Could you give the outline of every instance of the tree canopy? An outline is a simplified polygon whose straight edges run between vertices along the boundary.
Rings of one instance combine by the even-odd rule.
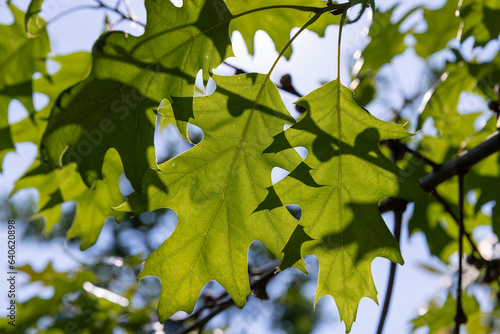
[[[167,333],[212,332],[210,320],[233,305],[242,308],[256,299],[269,300],[269,283],[288,272],[293,283],[272,302],[274,330],[309,334],[320,320],[313,307],[322,297],[332,296],[347,333],[355,321],[364,322],[357,312],[362,297],[379,302],[372,274],[372,262],[377,256],[392,261],[378,332],[382,332],[398,263],[403,265],[399,231],[407,223],[409,234],[424,233],[429,251],[447,270],[427,265],[426,269],[455,279],[412,320],[412,331],[426,326],[429,333],[460,332],[460,325],[470,333],[488,333],[499,328],[500,259],[495,252],[500,223],[500,82],[499,25],[500,1],[451,0],[429,7],[397,1],[392,7],[373,1],[272,0],[268,1],[226,0],[145,0],[145,23],[138,19],[128,1],[100,1],[59,10],[52,18],[44,14],[51,0],[31,0],[25,13],[9,0],[2,10],[14,18],[0,29],[0,162],[26,142],[36,145],[37,157],[5,198],[4,211],[6,218],[26,221],[16,238],[35,238],[39,242],[64,237],[83,251],[94,249],[106,222],[114,222],[107,250],[97,250],[93,261],[81,261],[73,270],[57,271],[50,264],[40,272],[27,264],[15,268],[54,292],[49,299],[38,296],[17,302],[18,321],[15,327],[3,318],[0,327],[4,332],[114,332],[147,333],[161,330]],[[295,57],[294,41],[307,29],[322,37],[332,30],[338,35],[337,53],[324,55],[325,63],[334,64],[338,74],[302,97],[289,74],[276,83],[273,74],[278,63]],[[89,52],[53,54],[50,25],[61,17],[89,8],[106,13],[104,29]],[[260,29],[273,40],[277,53],[266,73],[254,73],[234,64],[233,41],[239,33],[251,55]],[[177,224],[162,241],[154,240],[162,219],[177,217]],[[114,28],[122,22],[144,27],[139,37]],[[307,273],[317,282],[315,294],[304,293]],[[475,287],[491,294],[491,299],[480,303]],[[403,88],[410,77],[418,77],[410,95]],[[294,108],[283,102],[288,93],[297,96]],[[34,101],[42,93],[49,102],[40,109]],[[38,191],[29,199],[18,197],[30,187]],[[394,221],[387,225],[381,214],[392,210]],[[231,316],[217,328],[231,331]],[[12,114],[24,108],[26,115],[13,122]],[[316,273],[305,257],[317,258]],[[475,234],[488,230],[490,243]],[[169,131],[170,139],[160,142],[158,136]],[[153,275],[160,280],[138,280]],[[236,72],[232,75],[222,75],[220,70]],[[160,150],[168,150],[167,158],[161,157]]]

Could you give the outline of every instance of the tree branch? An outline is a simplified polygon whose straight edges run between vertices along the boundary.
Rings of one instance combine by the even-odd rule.
[[[377,330],[377,334],[382,334],[384,325],[388,312],[392,295],[392,294],[397,266],[397,264],[391,261],[387,288],[384,303]],[[394,210],[394,235],[399,244],[400,243],[400,239],[402,222],[402,218],[405,208],[402,208]]]
[[[451,207],[447,201],[441,196],[439,194],[435,189],[433,192],[434,196],[443,207],[447,213],[449,213],[457,224],[460,225],[458,216],[454,213]],[[474,252],[475,252],[479,255],[482,260],[484,260],[484,259],[479,251],[472,238],[471,234],[464,229],[463,233],[467,238]]]
[[[424,177],[420,179],[420,185],[425,191],[430,192],[435,189],[438,185],[460,173],[460,171],[467,170],[477,163],[495,153],[500,151],[500,132],[497,131],[480,144],[470,150],[463,153],[458,157],[442,165],[436,170]],[[379,209],[381,213],[391,211],[401,203],[405,201],[397,198],[390,198],[379,203]]]
[[[462,305],[462,285],[463,263],[462,259],[463,253],[463,243],[464,225],[463,221],[464,217],[464,199],[465,195],[464,188],[464,174],[460,173],[458,176],[459,191],[458,189],[459,201],[458,205],[459,209],[458,219],[459,227],[459,234],[458,238],[459,246],[458,252],[459,262],[458,277],[456,297],[457,302],[456,307],[456,313],[454,319],[455,323],[455,327],[453,331],[454,334],[460,334],[460,325],[467,322],[467,318],[463,310]]]
[[[384,145],[391,149],[396,149],[406,153],[408,153],[412,155],[423,162],[436,169],[440,167],[440,164],[438,164],[427,158],[420,153],[410,148],[406,145],[398,140],[384,140],[379,143],[383,145]]]
[[[234,302],[228,294],[226,292],[217,299],[216,304],[212,308],[210,313],[204,317],[196,321],[190,326],[184,329],[180,330],[177,334],[187,334],[197,329],[203,328],[211,319],[225,310],[230,307],[234,305]],[[250,287],[252,291],[259,289],[264,289],[269,281],[276,275],[276,271],[280,264],[280,260],[274,260],[257,274],[252,275],[250,278]]]

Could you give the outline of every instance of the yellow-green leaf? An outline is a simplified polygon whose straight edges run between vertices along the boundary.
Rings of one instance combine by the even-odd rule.
[[[196,74],[202,69],[204,80],[208,80],[210,71],[232,54],[229,36],[229,12],[220,10],[219,6],[224,6],[223,0],[185,0],[180,8],[173,5],[171,1],[147,0],[145,4],[147,12],[147,23],[144,35],[137,37],[120,32],[104,33],[93,46],[93,71],[87,79],[62,94],[53,110],[42,142],[44,158],[53,162],[62,163],[76,162],[86,184],[90,187],[94,180],[102,178],[101,171],[104,156],[109,148],[116,148],[123,162],[125,173],[134,188],[139,189],[143,175],[148,168],[156,168],[153,138],[156,119],[155,111],[164,98],[172,102],[175,97],[193,97]],[[178,127],[184,135],[191,112],[191,102],[188,98],[183,105],[174,105]]]
[[[178,214],[178,224],[176,230],[147,260],[141,276],[159,276],[162,282],[162,290],[158,309],[161,322],[180,309],[191,313],[203,285],[212,280],[219,282],[233,298],[237,306],[242,307],[250,290],[247,268],[248,248],[253,241],[259,240],[278,256],[294,230],[297,221],[291,216],[285,207],[280,206],[272,210],[265,210],[259,206],[272,186],[271,171],[275,165],[290,170],[301,160],[296,151],[277,154],[263,154],[263,150],[272,142],[274,136],[283,130],[284,125],[294,123],[281,100],[276,86],[261,74],[248,74],[232,77],[213,76],[218,88],[213,95],[194,99],[192,123],[204,130],[204,138],[197,146],[159,166],[158,170],[148,172],[143,180],[143,194],[133,193],[119,209],[136,213],[163,208],[171,208]],[[171,115],[171,110],[167,107],[160,112]]]
[[[401,170],[383,155],[377,146],[381,140],[411,136],[401,125],[387,123],[377,119],[356,103],[351,90],[341,85],[338,80],[334,80],[296,102],[308,111],[304,118],[278,136],[266,152],[280,152],[288,147],[304,147],[309,151],[302,164],[274,186],[278,196],[285,205],[296,204],[302,208],[300,227],[305,231],[300,256],[315,255],[319,262],[319,276],[315,302],[327,295],[333,296],[348,332],[355,318],[359,301],[365,296],[376,300],[376,292],[370,269],[372,260],[377,257],[384,257],[394,262],[403,263],[398,244],[385,224],[378,210],[379,201],[390,196],[411,200],[426,199],[427,195],[420,188],[417,180]],[[286,267],[298,260],[285,252],[282,267]]]

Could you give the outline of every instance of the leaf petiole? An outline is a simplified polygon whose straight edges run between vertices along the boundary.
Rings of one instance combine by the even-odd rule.
[[[334,4],[330,1],[326,7],[299,6],[297,5],[276,5],[257,8],[244,12],[234,15],[228,19],[231,20],[238,18],[250,14],[261,11],[275,9],[293,9],[301,11],[310,12],[317,14],[323,14],[327,12],[336,11],[340,11],[345,12],[351,6],[350,2],[339,4]]]

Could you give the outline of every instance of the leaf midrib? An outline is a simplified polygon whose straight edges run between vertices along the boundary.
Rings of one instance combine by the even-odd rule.
[[[270,77],[270,72],[262,82],[258,93],[255,99],[247,119],[241,135],[240,140],[237,146],[233,146],[218,155],[197,170],[187,174],[174,182],[177,182],[190,175],[204,168],[216,160],[225,153],[236,148],[234,156],[228,171],[228,173],[224,187],[221,193],[221,198],[207,227],[202,235],[202,236],[202,241],[189,269],[187,270],[185,275],[181,279],[166,304],[170,304],[175,295],[187,276],[191,273],[196,262],[203,248],[206,237],[215,219],[218,214],[223,202],[227,204],[225,197],[230,178],[240,151],[244,151],[242,146],[249,128],[254,112]],[[231,259],[231,251],[229,246],[228,249],[228,258]],[[158,262],[155,266],[159,265],[166,260],[166,258]],[[228,229],[228,241],[229,239],[229,221],[227,225]],[[193,241],[195,239],[191,239],[186,245]],[[197,239],[201,235],[197,235]],[[232,278],[235,279],[233,274]],[[273,227],[275,226],[271,223]]]

